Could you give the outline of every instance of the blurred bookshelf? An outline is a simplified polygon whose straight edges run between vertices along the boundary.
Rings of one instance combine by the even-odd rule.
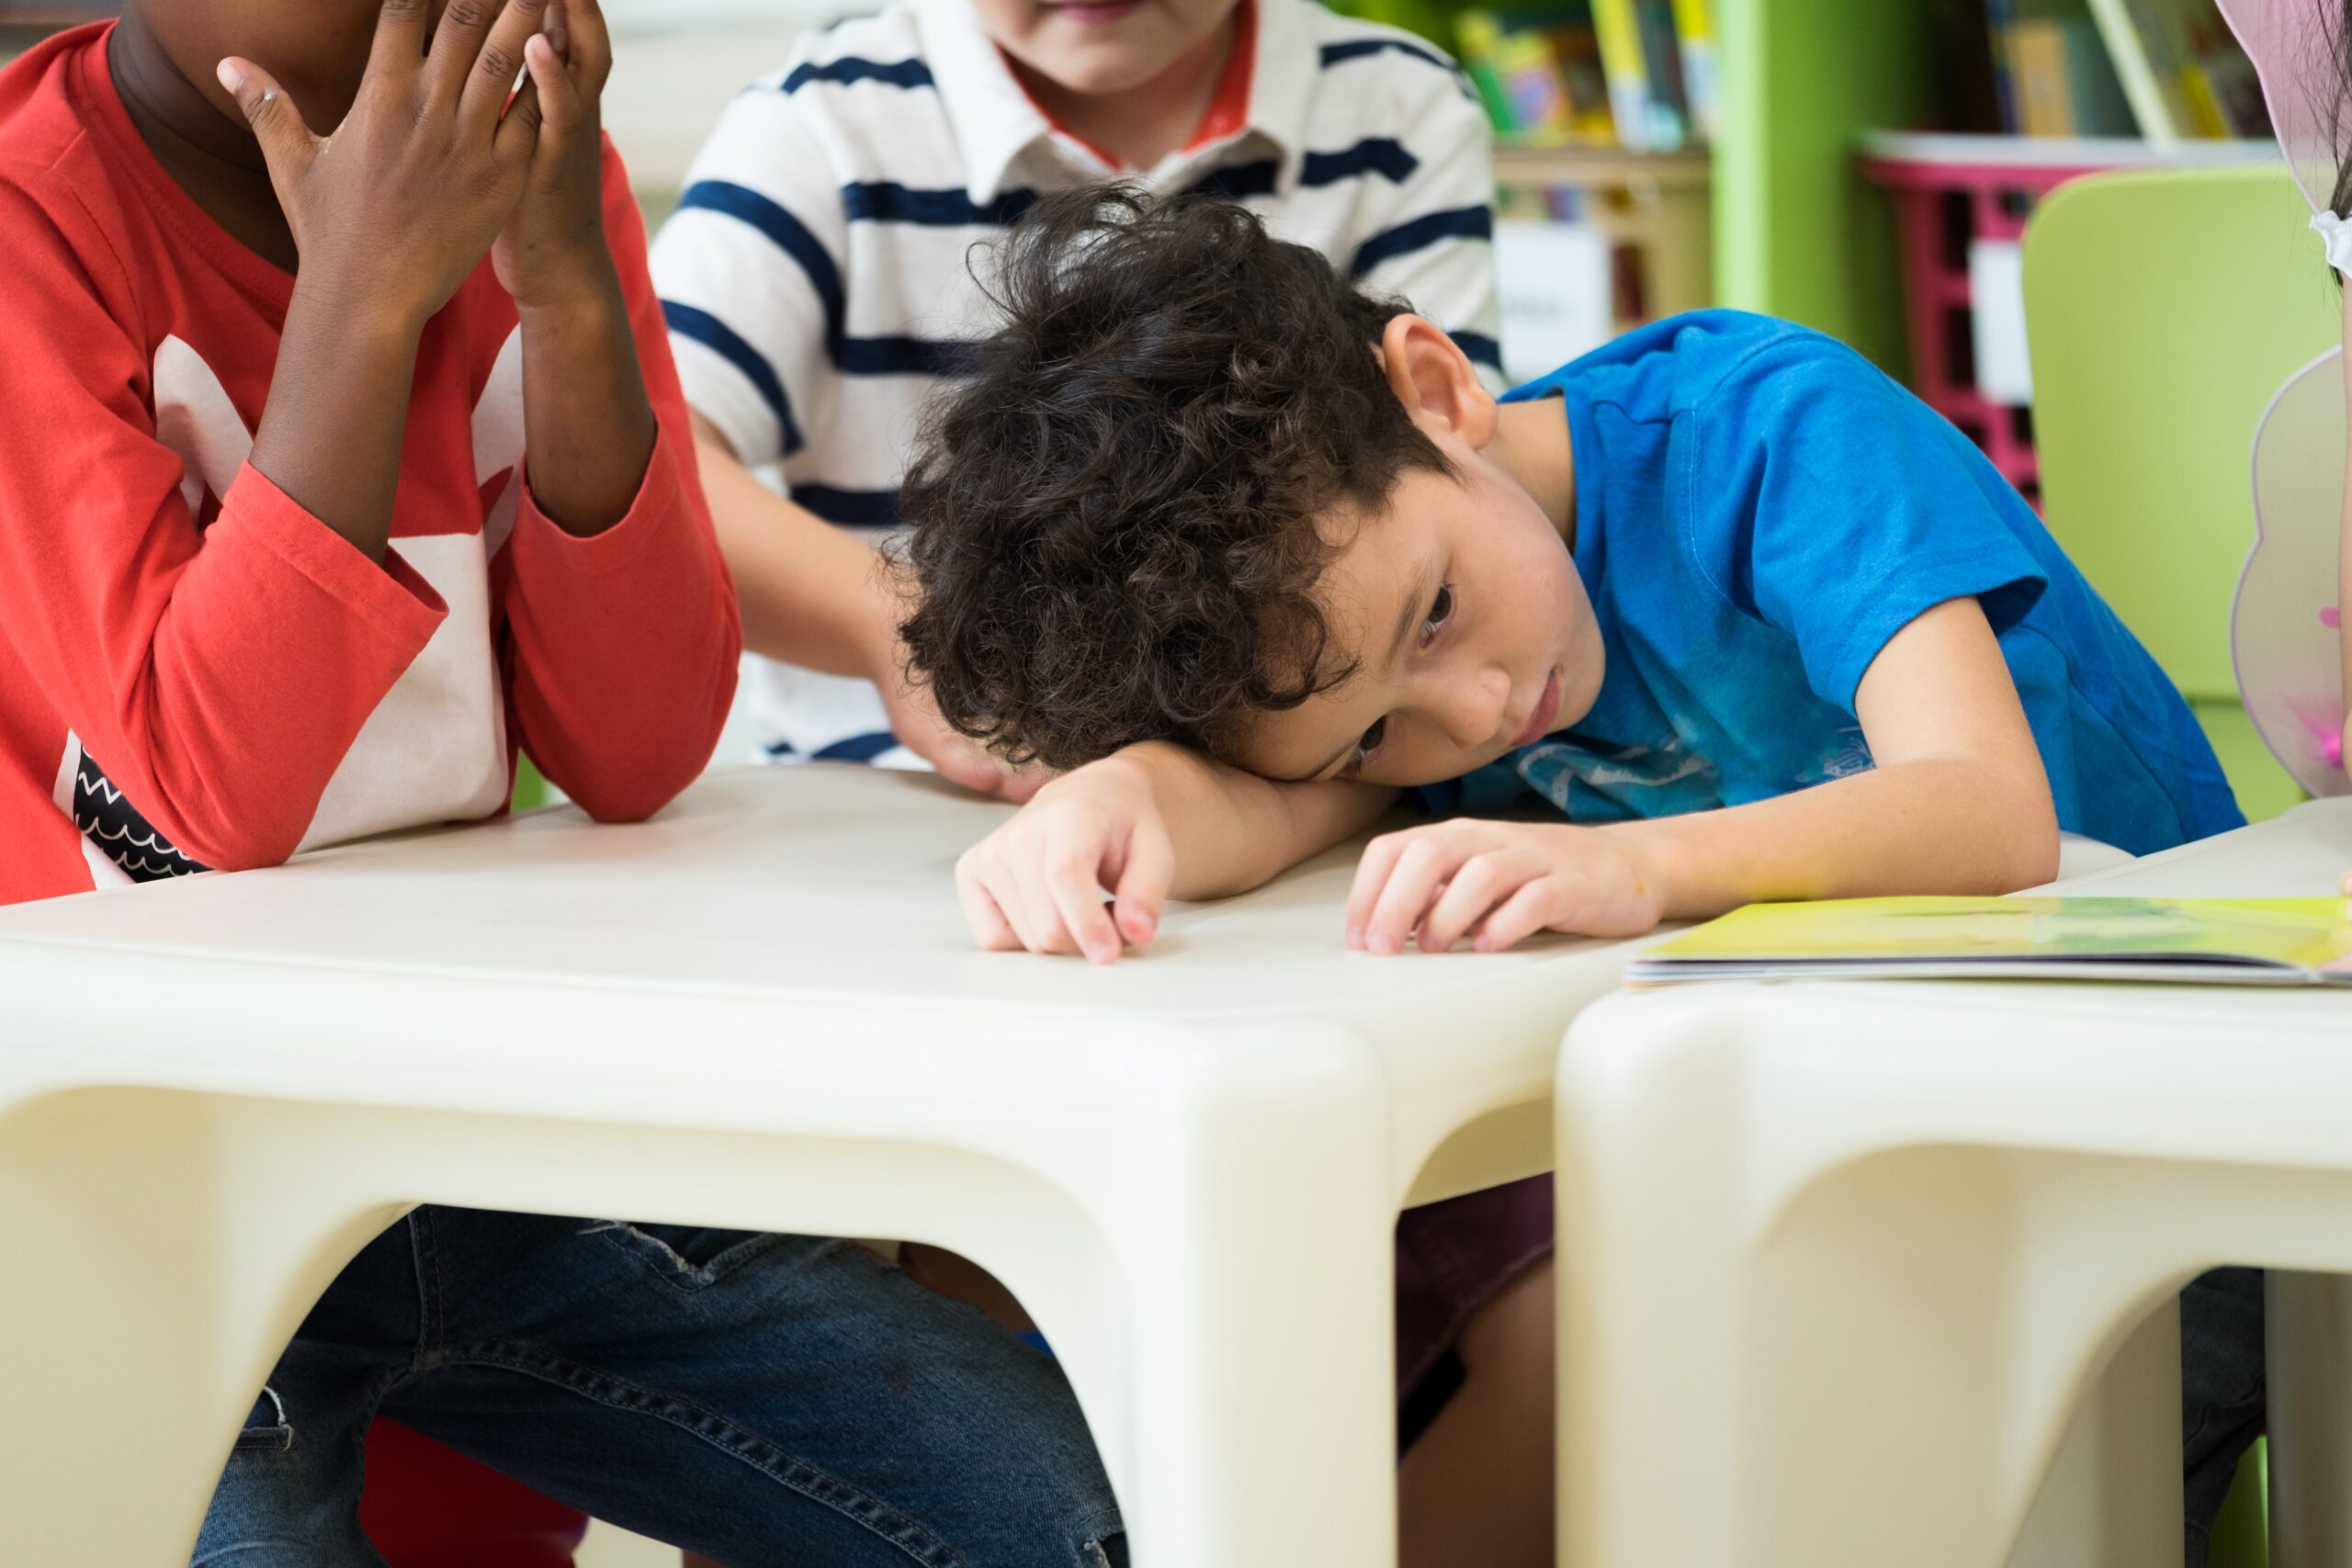
[[[1442,0],[1339,0],[1340,9],[1417,29],[1457,55],[1495,110],[1494,74],[1533,70],[1533,51],[1511,31],[1550,37],[1561,105],[1547,113],[1543,92],[1505,93],[1498,122],[1498,213],[1531,215],[1530,192],[1604,192],[1602,199],[1550,203],[1575,217],[1620,227],[1641,213],[1651,315],[1706,301],[1775,314],[1828,332],[1916,386],[1915,354],[1938,387],[1975,369],[1975,353],[1947,354],[1951,327],[1917,292],[1931,272],[1898,238],[1925,239],[1930,228],[1897,213],[1918,206],[1938,159],[1967,172],[1929,205],[1980,220],[1957,229],[1962,275],[1972,237],[2012,244],[2036,198],[2061,179],[2113,166],[2270,157],[2257,86],[2211,0],[1518,0],[1469,6]],[[1659,76],[1658,31],[1698,14],[1698,71],[1685,36],[1682,141],[1666,148],[1638,130],[1632,145],[1597,146],[1589,80],[1593,61],[1574,32],[1614,4],[1646,17],[1649,77]],[[2029,405],[1993,399],[1971,429],[2029,486],[2032,479]],[[1934,280],[1936,310],[1947,308],[1966,276]],[[1626,122],[1612,81],[1607,93],[1618,124]],[[1597,65],[1604,78],[1616,62],[1604,48]]]
[[[1338,9],[1417,30],[1462,61],[1498,122],[1498,215],[1507,226],[1569,220],[1593,230],[1604,263],[1578,262],[1588,280],[1606,271],[1605,332],[1710,302],[1770,312],[1826,331],[1906,378],[1913,361],[1895,216],[1902,197],[1870,174],[1863,142],[1872,132],[2003,135],[1998,51],[2023,27],[2028,60],[2082,60],[2128,28],[2155,33],[2151,17],[2198,30],[2199,59],[2227,55],[2211,0],[1330,0]],[[651,218],[665,213],[676,182],[729,91],[782,58],[798,28],[878,6],[878,0],[608,0],[625,66],[608,92],[607,120],[626,152]],[[2226,100],[2244,102],[2250,78],[2225,63],[2191,84],[2162,51],[2141,49],[2100,73],[2089,116],[2146,118],[2155,104],[2168,121],[2155,136],[2103,139],[2118,152],[2198,155]],[[0,0],[0,49],[12,53],[48,31],[114,13],[104,0]],[[2050,138],[2017,136],[1970,155],[2031,162]],[[1557,72],[1556,102],[1529,73],[1543,62],[1530,37],[1544,43]],[[1641,92],[1629,92],[1611,66],[1638,58]]]

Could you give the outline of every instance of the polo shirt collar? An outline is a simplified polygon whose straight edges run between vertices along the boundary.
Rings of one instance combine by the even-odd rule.
[[[965,158],[968,196],[981,206],[1001,195],[1015,161],[1041,141],[1051,143],[1056,160],[1088,178],[1112,178],[1120,174],[1087,146],[1056,129],[1022,87],[994,43],[980,28],[970,0],[911,0],[923,51]],[[1304,8],[1313,0],[1254,0],[1257,16],[1247,121],[1233,133],[1173,154],[1156,170],[1127,172],[1147,178],[1201,160],[1253,133],[1272,142],[1287,176],[1295,173],[1307,106],[1319,62]]]
[[[1306,118],[1320,73],[1319,47],[1310,23],[1309,8],[1317,0],[1257,0],[1256,49],[1247,128],[1272,142],[1283,167],[1283,186],[1287,188],[1303,152]]]

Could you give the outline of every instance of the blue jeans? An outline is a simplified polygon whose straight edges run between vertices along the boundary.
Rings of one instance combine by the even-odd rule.
[[[2180,1295],[2186,1523],[2185,1568],[2207,1568],[2211,1529],[2245,1452],[2265,1430],[2267,1405],[2263,1276],[2260,1269],[2234,1267],[2211,1269],[2187,1285]]]
[[[301,1325],[242,1432],[207,1516],[193,1562],[203,1568],[382,1568],[357,1525],[366,1427],[379,1412],[594,1516],[741,1568],[1120,1568],[1126,1557],[1116,1506],[1077,1404],[1055,1362],[844,1240],[425,1208],[381,1234],[345,1269]]]

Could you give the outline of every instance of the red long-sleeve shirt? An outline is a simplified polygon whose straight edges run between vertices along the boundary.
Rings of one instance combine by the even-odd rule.
[[[700,495],[684,403],[645,264],[642,226],[616,154],[604,154],[605,216],[661,436],[625,519],[593,539],[568,536],[536,508],[526,479],[518,316],[486,260],[426,328],[417,355],[388,557],[378,566],[244,463],[267,393],[293,278],[232,241],[169,177],[136,132],[107,74],[104,26],[62,34],[0,73],[0,903],[187,872],[276,863],[300,848],[417,824],[481,818],[504,809],[517,743],[592,815],[626,819],[654,811],[695,776],[714,745],[731,694],[741,636],[732,591]]]

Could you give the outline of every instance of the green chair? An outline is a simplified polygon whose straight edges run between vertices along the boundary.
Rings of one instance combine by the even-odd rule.
[[[2267,818],[2303,797],[2258,738],[2238,698],[2231,656],[2230,604],[2254,534],[2250,454],[2255,429],[2272,396],[2290,374],[2341,339],[2340,299],[2308,226],[2309,209],[2281,164],[2108,174],[2066,185],[2042,200],[2024,236],[2024,285],[2035,397],[2033,416],[2045,517],[2053,536],[2189,699],[2249,818]]]

